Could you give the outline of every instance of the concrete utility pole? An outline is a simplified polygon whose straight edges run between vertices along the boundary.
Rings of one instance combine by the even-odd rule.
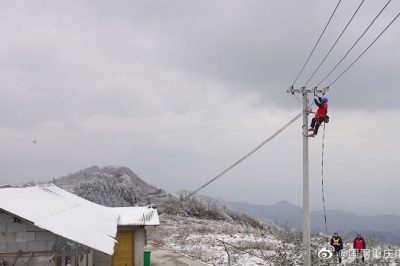
[[[311,250],[310,243],[311,239],[310,226],[310,220],[309,197],[309,171],[308,148],[308,94],[313,92],[313,95],[323,95],[329,88],[318,89],[317,87],[310,89],[303,87],[299,89],[294,89],[292,85],[287,92],[292,94],[297,93],[301,93],[303,97],[303,133],[303,197],[303,261],[304,259],[303,266],[311,266]]]

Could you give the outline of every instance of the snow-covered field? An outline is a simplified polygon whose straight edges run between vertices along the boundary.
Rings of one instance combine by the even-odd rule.
[[[266,265],[301,265],[301,251],[302,237],[301,233],[293,231],[278,231],[267,228],[263,230],[255,229],[245,225],[223,221],[199,219],[191,217],[175,216],[166,214],[161,216],[161,226],[154,228],[149,228],[148,239],[168,247],[173,250],[190,256],[211,265],[228,265],[229,260],[232,265],[243,266]],[[318,251],[322,248],[327,246],[327,237],[316,236],[312,238],[312,265],[337,265],[335,257],[325,260],[318,258]],[[367,265],[400,265],[400,260],[396,263],[396,258],[383,258],[384,250],[391,250],[396,251],[395,247],[374,246],[369,248],[379,249],[382,253],[382,258],[370,258]],[[355,257],[350,255],[345,257],[342,265],[355,265]],[[345,248],[347,250],[351,249],[351,244],[347,243]]]
[[[191,256],[211,265],[228,265],[228,259],[232,265],[241,265],[245,266],[256,265],[286,265],[284,264],[275,264],[272,262],[297,261],[301,251],[294,244],[284,243],[266,230],[257,230],[245,225],[229,223],[224,221],[208,220],[194,218],[165,215],[160,217],[162,225],[149,231],[149,239],[162,244],[174,250]]]

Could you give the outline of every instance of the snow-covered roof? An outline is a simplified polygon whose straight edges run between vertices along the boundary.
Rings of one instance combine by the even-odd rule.
[[[18,187],[0,188],[0,208],[6,211],[29,221],[41,228],[52,232],[63,237],[82,244],[110,255],[114,254],[115,239],[118,225],[159,225],[158,214],[156,209],[144,207],[132,207],[114,208],[102,206],[86,200],[64,190],[54,185],[42,185],[30,187]]]
[[[125,226],[132,225],[159,225],[159,222],[157,210],[153,208],[147,207],[117,207],[119,208],[114,208],[119,215],[118,225],[127,225]]]

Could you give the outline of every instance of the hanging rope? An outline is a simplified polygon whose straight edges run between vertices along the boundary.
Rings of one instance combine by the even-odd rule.
[[[309,102],[305,105],[307,105],[307,109],[311,110],[312,106],[314,105],[314,101],[310,101],[312,102]],[[294,94],[292,94],[296,100],[297,100],[301,103],[304,104],[303,100],[298,97]]]
[[[255,148],[248,153],[223,171],[214,177],[203,185],[197,189],[191,192],[188,196],[189,198],[191,197],[204,188],[231,170],[253,154],[278,135],[298,119],[300,118],[305,110],[304,110],[287,123],[280,129],[277,131],[267,139],[265,140]]]
[[[322,199],[324,216],[325,228],[326,235],[328,235],[328,234],[327,215],[326,214],[325,200],[324,183],[324,156],[325,138],[325,122],[324,125],[323,129],[322,146],[322,152],[321,169],[321,173],[322,191]]]

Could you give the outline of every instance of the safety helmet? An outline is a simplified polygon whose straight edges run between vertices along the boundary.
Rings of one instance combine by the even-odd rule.
[[[327,97],[323,97],[322,100],[325,104],[326,103],[328,102],[328,98]]]

